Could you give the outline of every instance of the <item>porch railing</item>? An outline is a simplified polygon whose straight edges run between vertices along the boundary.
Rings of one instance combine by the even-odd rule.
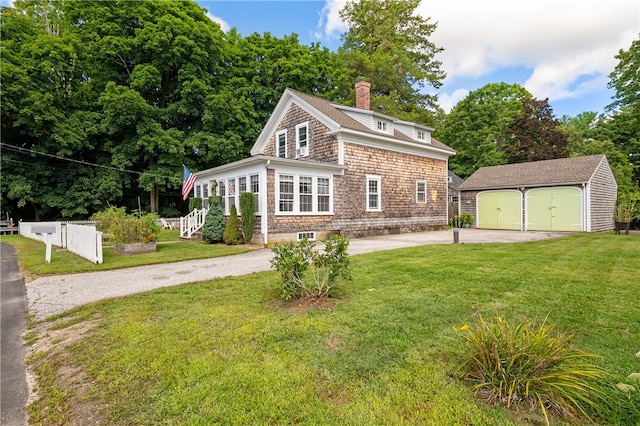
[[[193,234],[202,228],[204,224],[206,214],[208,211],[208,209],[195,209],[186,216],[180,218],[180,237],[191,238]]]

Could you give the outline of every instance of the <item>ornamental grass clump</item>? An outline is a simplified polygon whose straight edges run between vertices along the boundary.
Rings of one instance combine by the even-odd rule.
[[[456,330],[464,340],[464,361],[457,371],[458,377],[471,384],[475,395],[488,403],[499,403],[508,406],[541,411],[549,425],[548,410],[565,417],[573,417],[579,414],[588,417],[587,408],[597,408],[599,393],[593,385],[593,381],[604,376],[603,370],[587,361],[595,356],[576,349],[570,345],[572,334],[558,332],[554,325],[545,320],[539,323],[529,320],[513,325],[504,316],[500,315],[490,323],[480,316],[475,327],[464,327]]]

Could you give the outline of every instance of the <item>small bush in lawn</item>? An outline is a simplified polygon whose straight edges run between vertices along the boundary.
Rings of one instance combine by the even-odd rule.
[[[343,281],[351,279],[350,262],[347,251],[349,239],[338,235],[334,235],[324,242],[325,246],[324,252],[320,252],[314,249],[314,244],[306,239],[296,243],[288,243],[284,245],[276,245],[272,250],[275,255],[270,261],[273,267],[281,274],[283,297],[287,299],[305,297],[323,297],[328,296],[329,292]]]
[[[220,196],[215,196],[210,198],[210,208],[205,217],[205,221],[201,233],[202,240],[207,243],[223,242],[223,236],[226,225],[226,219],[223,212]]]
[[[474,394],[489,403],[501,403],[508,407],[517,406],[532,409],[539,408],[549,425],[548,408],[562,416],[570,417],[580,413],[588,417],[585,408],[597,408],[596,396],[599,392],[593,386],[591,382],[602,377],[604,373],[600,368],[588,362],[588,358],[595,357],[570,346],[570,341],[573,335],[560,333],[546,319],[538,325],[533,321],[526,321],[513,325],[508,322],[504,316],[498,316],[494,322],[487,322],[480,316],[476,327],[464,327],[458,330],[465,343],[464,361],[457,371],[459,377],[471,383]]]
[[[250,242],[253,236],[255,225],[256,220],[255,215],[255,201],[254,194],[249,192],[244,192],[240,194],[240,202],[242,217],[242,226],[244,239],[246,242]]]
[[[242,244],[244,241],[243,234],[241,229],[240,224],[235,205],[231,205],[230,213],[223,235],[223,239],[225,243],[229,245]]]

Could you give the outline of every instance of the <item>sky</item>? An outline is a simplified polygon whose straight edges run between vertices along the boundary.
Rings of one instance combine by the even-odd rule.
[[[436,56],[447,76],[440,88],[431,92],[438,94],[440,106],[447,112],[469,93],[489,83],[503,82],[522,85],[537,99],[548,98],[556,117],[575,116],[588,110],[603,114],[614,92],[607,88],[610,74],[618,63],[615,55],[622,49],[627,50],[640,33],[640,0],[423,0],[416,12],[438,25],[430,40],[444,51]],[[342,43],[340,36],[348,27],[340,20],[339,11],[347,0],[295,0],[283,1],[261,0],[197,0],[211,19],[220,24],[224,32],[235,27],[242,36],[268,32],[278,37],[296,32],[302,44],[318,43],[335,51]]]

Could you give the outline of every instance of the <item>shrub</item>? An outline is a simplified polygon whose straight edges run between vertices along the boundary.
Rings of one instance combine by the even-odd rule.
[[[189,197],[189,212],[191,212],[195,209],[201,210],[203,201],[202,198]]]
[[[201,233],[202,240],[207,243],[223,242],[223,236],[226,225],[226,219],[223,212],[221,197],[219,196],[209,197],[211,203],[210,208],[205,217],[205,221]]]
[[[249,192],[244,192],[240,194],[241,217],[242,221],[242,227],[244,239],[246,242],[250,242],[252,238],[254,231],[256,219],[255,216],[255,201],[254,194]]]
[[[494,322],[487,322],[481,317],[474,328],[463,327],[459,331],[465,342],[464,361],[456,373],[459,377],[471,383],[475,395],[488,402],[505,404],[507,407],[520,406],[532,409],[539,408],[549,425],[547,409],[551,409],[561,416],[571,416],[579,412],[588,417],[585,408],[597,408],[595,396],[599,393],[590,382],[603,376],[604,372],[598,367],[588,362],[587,359],[594,356],[571,347],[569,343],[573,335],[558,333],[553,325],[547,322],[547,318],[540,324],[530,321],[525,321],[513,326],[502,316],[498,316]]]
[[[314,249],[314,244],[306,239],[296,244],[290,243],[283,245],[276,245],[272,250],[275,254],[271,261],[272,266],[281,274],[283,297],[287,299],[303,297],[323,297],[328,296],[330,291],[343,281],[351,279],[350,262],[347,251],[349,239],[338,235],[334,235],[329,239],[324,241],[325,249],[322,253]]]
[[[127,214],[125,207],[119,207],[112,206],[102,212],[98,212],[90,217],[97,222],[97,229],[110,234],[110,240],[124,244],[149,242],[157,240],[157,235],[160,231],[160,226],[156,224],[157,215],[153,214],[143,214],[139,212],[134,214]]]
[[[229,245],[242,244],[244,241],[242,232],[235,205],[231,205],[230,214],[226,224],[223,234],[223,239],[225,243]]]

